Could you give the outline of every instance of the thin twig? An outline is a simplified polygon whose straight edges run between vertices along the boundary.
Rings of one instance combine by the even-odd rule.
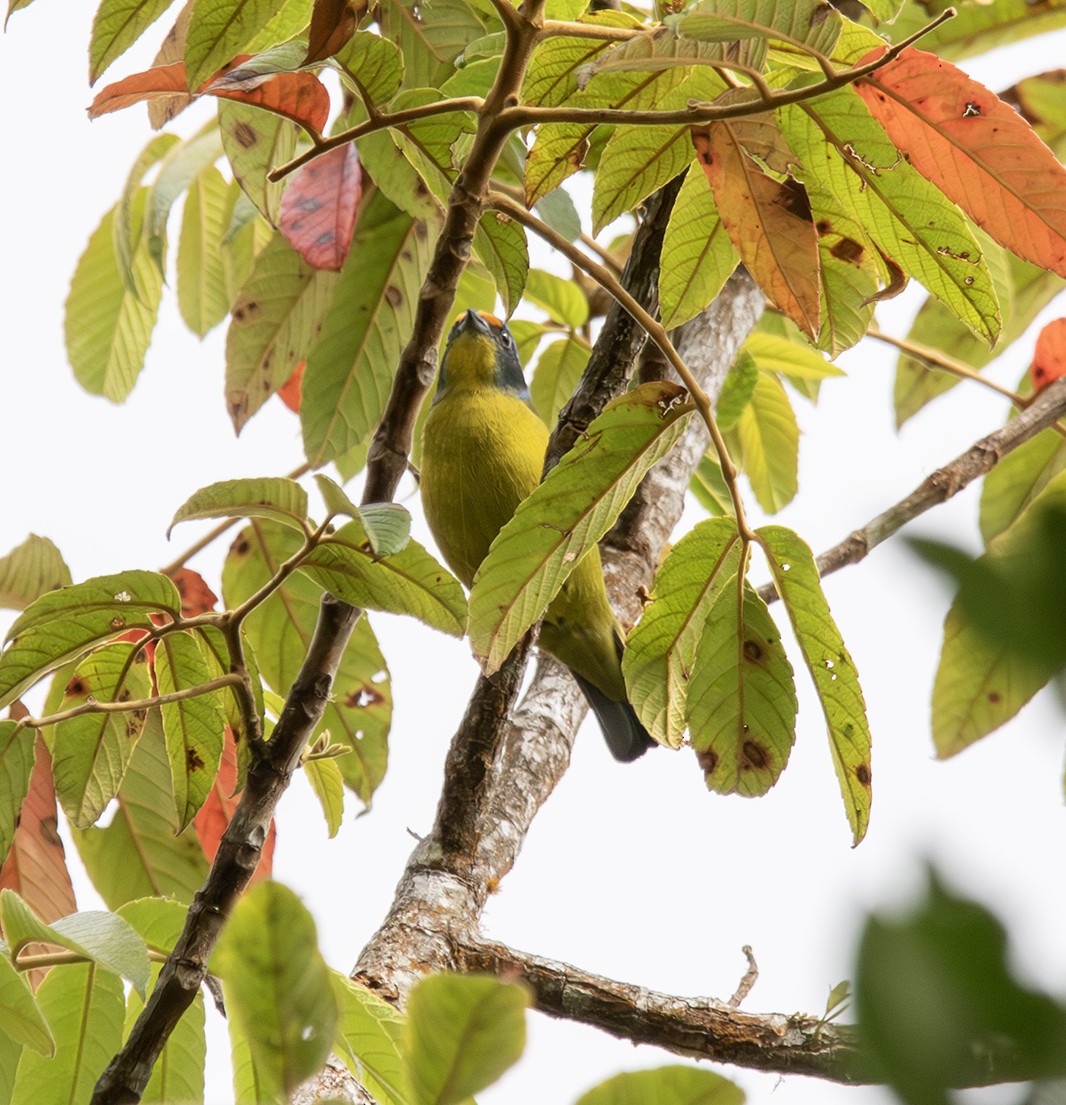
[[[759,970],[752,949],[749,945],[743,945],[742,951],[747,960],[747,968],[738,985],[736,990],[727,1003],[731,1008],[737,1009],[749,994],[758,979]]]

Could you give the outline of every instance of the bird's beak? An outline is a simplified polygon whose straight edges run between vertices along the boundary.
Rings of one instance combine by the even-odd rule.
[[[488,324],[474,308],[468,308],[458,323],[458,334],[490,334],[490,329]]]

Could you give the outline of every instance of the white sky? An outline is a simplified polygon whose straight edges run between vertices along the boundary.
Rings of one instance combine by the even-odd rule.
[[[489,905],[484,924],[492,937],[617,978],[677,993],[729,997],[745,968],[740,946],[752,944],[762,973],[744,1008],[761,1012],[821,1011],[829,988],[851,973],[852,940],[864,906],[899,901],[920,882],[923,861],[934,859],[956,885],[993,906],[1009,923],[1017,964],[1032,980],[1066,994],[1066,894],[1057,875],[1066,835],[1062,789],[1064,715],[1044,693],[1010,725],[948,764],[933,760],[927,707],[949,594],[896,542],[827,581],[828,596],[862,678],[875,740],[873,817],[867,841],[853,852],[817,707],[792,652],[802,696],[797,746],[782,781],[759,802],[709,795],[689,753],[653,752],[631,767],[612,762],[592,724],[580,735],[571,770],[535,824],[518,865]],[[168,546],[163,534],[175,508],[197,487],[222,478],[285,473],[301,462],[298,422],[274,400],[234,440],[221,393],[224,326],[202,343],[185,331],[168,290],[145,372],[124,409],[82,393],[66,364],[61,331],[67,284],[88,236],[121,189],[128,167],[150,134],[139,109],[87,123],[86,52],[92,7],[41,1],[13,18],[0,43],[0,90],[7,150],[0,209],[0,404],[6,493],[0,520],[0,555],[35,531],[58,542],[76,578],[168,562],[198,531],[190,525]],[[328,842],[317,806],[301,778],[282,802],[275,875],[302,894],[317,919],[323,951],[332,966],[347,970],[383,915],[415,834],[430,828],[447,743],[477,672],[466,645],[404,620],[373,618],[392,670],[396,704],[390,770],[368,817],[348,816],[338,840]],[[821,551],[910,491],[924,476],[1003,421],[1006,404],[972,387],[958,388],[895,434],[890,405],[892,356],[872,345],[840,359],[850,378],[827,383],[818,409],[796,400],[804,435],[798,500],[776,517]],[[530,1016],[530,1043],[522,1063],[481,1100],[487,1105],[565,1102],[615,1071],[676,1061],[648,1047],[636,1049],[593,1030]],[[753,1102],[874,1105],[889,1099],[880,1089],[848,1090],[809,1080],[735,1072]],[[1062,63],[1066,37],[1061,34],[966,66],[993,88]],[[977,548],[976,486],[909,529]],[[922,297],[916,292],[884,306],[880,325],[901,336]],[[1032,353],[1032,335],[996,364],[990,375],[1013,386]],[[231,1099],[223,1046],[209,1060],[208,1102]],[[225,543],[191,564],[216,584]],[[985,1103],[1017,1100],[1010,1089],[968,1095]],[[84,878],[77,885],[82,908],[99,906]],[[114,78],[145,59],[120,60]]]

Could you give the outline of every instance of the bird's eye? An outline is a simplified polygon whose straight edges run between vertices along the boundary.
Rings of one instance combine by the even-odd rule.
[[[503,345],[507,348],[514,348],[515,343],[510,331],[505,328],[501,330],[500,334]]]

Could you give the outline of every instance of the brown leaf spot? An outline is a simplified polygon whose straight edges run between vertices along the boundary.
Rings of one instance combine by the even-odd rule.
[[[713,773],[718,763],[718,755],[710,748],[702,750],[697,750],[696,754],[698,763],[705,775],[709,775]]]
[[[186,748],[186,767],[189,772],[194,772],[202,770],[204,766],[204,762],[194,748]]]
[[[404,303],[404,296],[400,288],[391,283],[385,290],[385,297],[391,306],[398,309]]]
[[[858,764],[855,769],[855,777],[862,786],[869,787],[871,782],[871,774],[868,765],[864,764]]]
[[[258,142],[258,135],[256,131],[246,123],[242,122],[234,129],[234,138],[240,145],[246,149],[250,148]]]
[[[65,689],[65,695],[69,697],[74,696],[81,696],[88,693],[88,687],[84,680],[76,673],[69,682]]]
[[[125,619],[121,616],[116,615],[109,623],[110,629],[114,630],[118,630],[124,627],[126,623]]]
[[[807,222],[811,220],[811,208],[809,198],[804,187],[797,181],[787,177],[781,184],[781,190],[776,201],[779,206],[791,215]]]
[[[827,219],[821,219],[816,222],[815,226],[817,233],[822,237],[833,229],[831,221]]]
[[[48,845],[55,846],[62,846],[61,838],[58,833],[58,824],[57,817],[53,816],[42,817],[39,823],[39,831],[40,835]]]
[[[249,301],[235,306],[233,312],[233,317],[236,322],[242,322],[253,319],[259,312],[259,306],[257,302],[253,301]]]
[[[830,253],[835,259],[852,264],[860,264],[865,251],[863,246],[853,239],[844,237],[830,249]]]
[[[383,696],[375,690],[372,686],[367,684],[350,691],[344,698],[344,705],[351,709],[365,709],[378,704],[384,701]]]
[[[251,543],[245,536],[239,536],[233,543],[231,547],[231,552],[236,556],[245,556],[249,554],[251,550]]]
[[[996,691],[990,691],[987,696],[989,702],[993,704],[998,704],[1001,702],[1002,698],[1001,694]]]
[[[752,740],[746,740],[742,746],[742,756],[740,766],[742,770],[747,769],[762,770],[769,766],[770,758],[768,752],[763,746]]]
[[[755,663],[761,662],[764,657],[763,649],[759,643],[753,639],[746,639],[742,645],[744,657],[748,660]]]

